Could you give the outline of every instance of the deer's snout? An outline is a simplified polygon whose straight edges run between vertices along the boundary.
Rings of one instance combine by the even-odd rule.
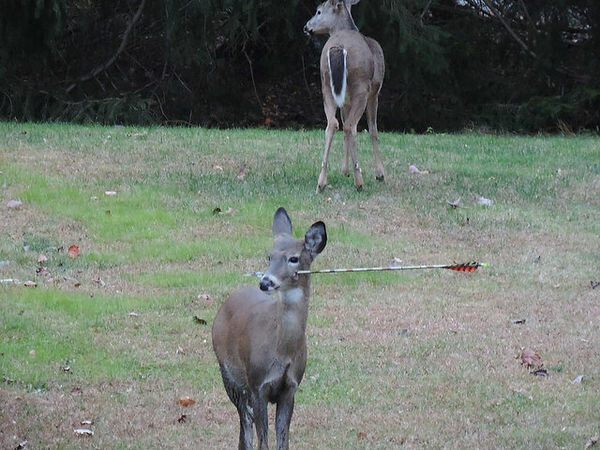
[[[259,284],[259,288],[263,291],[269,291],[274,290],[280,287],[280,285],[278,281],[270,277],[266,276],[264,276],[261,280]]]
[[[309,28],[307,24],[306,24],[303,29],[304,34],[308,36],[311,36],[312,34],[312,29]]]

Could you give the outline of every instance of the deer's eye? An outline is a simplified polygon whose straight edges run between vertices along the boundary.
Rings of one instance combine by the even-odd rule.
[[[297,264],[299,262],[299,258],[295,256],[293,256],[288,259],[288,262],[292,264]]]
[[[320,15],[321,14],[321,10],[317,10],[317,15]]]

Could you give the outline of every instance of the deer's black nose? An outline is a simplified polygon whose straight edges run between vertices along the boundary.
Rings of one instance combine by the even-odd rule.
[[[274,286],[273,282],[269,279],[262,278],[259,284],[259,288],[263,291],[267,291]]]
[[[303,31],[306,35],[310,36],[312,33],[312,32],[308,27],[306,24],[303,29]]]

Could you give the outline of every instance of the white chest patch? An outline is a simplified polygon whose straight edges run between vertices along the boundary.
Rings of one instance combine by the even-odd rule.
[[[303,292],[301,288],[295,288],[291,289],[281,293],[281,298],[283,302],[296,304],[300,302],[303,297]]]

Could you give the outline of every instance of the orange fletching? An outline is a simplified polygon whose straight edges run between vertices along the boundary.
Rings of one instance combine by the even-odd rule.
[[[468,262],[470,263],[457,264],[446,267],[451,270],[462,272],[472,272],[476,271],[479,266],[479,263],[475,262]]]

